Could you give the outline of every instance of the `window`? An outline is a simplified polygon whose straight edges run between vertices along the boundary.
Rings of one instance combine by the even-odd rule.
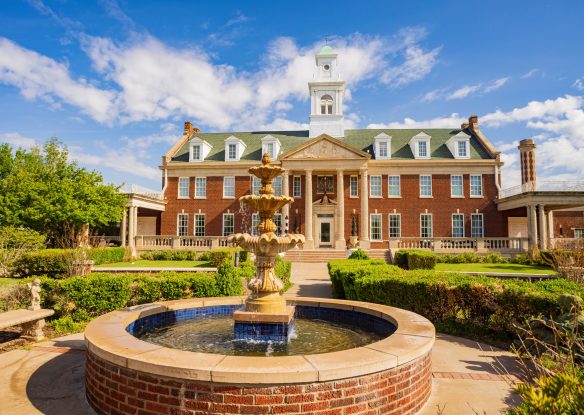
[[[334,193],[333,184],[333,176],[317,176],[317,193]]]
[[[358,197],[358,177],[356,176],[350,176],[350,197]]]
[[[195,228],[195,232],[194,233],[195,236],[205,236],[205,214],[195,214],[194,224]]]
[[[427,158],[428,156],[427,142],[425,141],[418,141],[418,157],[421,158]]]
[[[373,241],[381,241],[382,239],[382,215],[380,214],[371,214],[370,217],[370,240]]]
[[[282,235],[284,230],[283,228],[282,219],[282,215],[280,214],[275,214],[273,218],[274,223],[276,226],[276,232],[275,232],[277,236],[281,236]]]
[[[584,228],[574,228],[574,238],[580,239],[584,239]]]
[[[389,214],[389,237],[392,238],[397,237],[397,238],[401,237],[401,215],[399,214]]]
[[[387,158],[388,156],[388,143],[383,141],[382,141],[378,143],[379,149],[379,157],[382,158]]]
[[[420,236],[423,238],[431,238],[433,234],[432,223],[432,215],[430,214],[421,214],[420,219]]]
[[[400,176],[388,176],[388,188],[389,186],[388,193],[389,197],[400,197],[401,192],[400,185]]]
[[[293,197],[301,197],[301,176],[294,176],[293,179]]]
[[[223,236],[228,236],[234,233],[234,214],[230,213],[225,213],[227,214],[223,214]]]
[[[188,214],[184,214],[182,213],[177,215],[177,235],[180,236],[187,236],[188,234]]]
[[[459,157],[463,158],[468,157],[467,144],[468,142],[466,141],[461,140],[457,141],[457,151],[458,157]]]
[[[252,176],[253,181],[252,182],[252,194],[255,195],[259,195],[259,191],[262,185],[261,186],[261,181],[258,177]]]
[[[276,155],[274,153],[274,143],[266,143],[266,151],[269,155],[272,161],[276,159]]]
[[[452,236],[455,237],[464,237],[464,215],[462,214],[453,214],[452,217]]]
[[[257,227],[258,226],[260,222],[260,218],[258,213],[253,213],[252,215],[252,219],[251,223],[252,229],[251,234],[254,236],[258,236],[259,234]]]
[[[370,197],[382,197],[382,176],[370,176]]]
[[[463,176],[461,175],[451,175],[451,197],[464,197],[463,190]]]
[[[277,176],[279,177],[274,178],[272,182],[272,186],[274,191],[274,195],[276,196],[280,196],[282,195],[283,187],[283,177],[281,176]]]
[[[196,177],[195,180],[195,198],[206,198],[206,177]]]
[[[223,182],[223,196],[224,198],[228,198],[235,197],[235,177],[231,176],[229,177],[224,177]]]
[[[192,148],[192,155],[191,159],[194,160],[201,160],[201,145],[193,145]]]
[[[228,144],[228,160],[236,160],[238,159],[237,154],[237,144],[233,143],[229,143],[231,144]]]
[[[484,231],[483,214],[476,214],[476,213],[471,215],[471,237],[480,238],[484,237]]]
[[[430,175],[421,175],[420,178],[420,196],[423,197],[431,197],[432,195],[432,176]]]
[[[189,185],[190,181],[188,177],[180,177],[178,180],[178,198],[189,198]]]
[[[329,115],[333,113],[333,100],[331,96],[329,95],[323,95],[321,99],[321,113],[322,115],[329,114]]]
[[[471,175],[470,178],[470,196],[473,197],[479,197],[483,195],[482,188],[482,176],[480,175]]]

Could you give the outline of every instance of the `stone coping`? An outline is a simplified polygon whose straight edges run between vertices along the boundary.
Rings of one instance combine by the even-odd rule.
[[[19,309],[1,313],[0,314],[0,329],[2,329],[42,319],[52,316],[54,314],[54,310],[46,309],[33,310],[23,309]]]
[[[165,347],[140,340],[127,332],[125,327],[139,318],[168,311],[209,306],[244,304],[246,297],[219,297],[170,301],[137,306],[108,313],[93,320],[87,327],[84,334],[88,351],[115,365],[142,372],[174,378],[234,384],[289,384],[337,380],[378,372],[400,366],[426,355],[432,348],[435,338],[435,329],[431,322],[418,314],[401,309],[377,304],[343,300],[298,297],[286,299],[289,305],[335,308],[373,315],[389,321],[396,327],[396,331],[388,337],[377,342],[361,347],[336,352],[308,355],[266,357],[230,356],[187,351]]]

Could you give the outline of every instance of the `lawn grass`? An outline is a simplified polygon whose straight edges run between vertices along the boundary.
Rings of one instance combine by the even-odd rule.
[[[182,268],[205,267],[213,267],[210,263],[206,261],[184,261],[142,260],[136,260],[128,262],[121,262],[105,264],[98,266],[105,268]]]
[[[471,263],[459,264],[437,263],[435,269],[439,271],[466,272],[504,273],[536,274],[556,274],[556,272],[550,267],[538,265],[526,265],[506,263],[490,264],[492,263]]]

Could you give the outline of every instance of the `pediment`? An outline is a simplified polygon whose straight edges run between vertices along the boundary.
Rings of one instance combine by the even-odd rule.
[[[292,160],[321,159],[369,159],[371,156],[367,153],[325,134],[323,134],[307,142],[300,146],[293,149],[280,157],[280,161],[285,159]]]

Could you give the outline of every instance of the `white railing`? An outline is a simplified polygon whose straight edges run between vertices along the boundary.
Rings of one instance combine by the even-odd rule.
[[[139,185],[131,184],[129,185],[125,185],[120,188],[120,193],[130,194],[134,194],[141,195],[156,199],[163,199],[162,191],[156,191]]]
[[[508,197],[527,192],[537,191],[548,192],[560,191],[563,192],[584,192],[584,181],[580,180],[573,180],[571,181],[544,181],[530,182],[508,188],[501,190],[500,198]]]
[[[445,253],[472,252],[486,253],[490,252],[509,253],[519,253],[527,251],[527,238],[500,238],[496,237],[478,238],[437,238],[439,237],[431,238],[403,237],[388,240],[388,247],[393,250],[406,249],[415,249],[426,250]]]
[[[162,250],[171,249],[194,250],[207,250],[233,246],[227,241],[228,237],[210,236],[198,237],[200,236],[167,236],[145,235],[138,235],[135,240],[136,244],[136,249],[141,250]]]

